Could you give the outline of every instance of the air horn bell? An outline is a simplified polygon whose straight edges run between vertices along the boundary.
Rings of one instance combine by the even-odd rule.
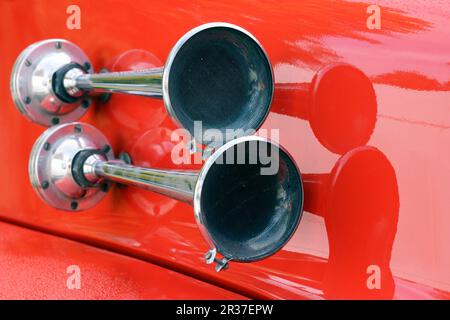
[[[273,73],[269,59],[259,42],[247,31],[234,25],[225,23],[208,23],[195,28],[184,35],[172,49],[164,67],[144,70],[93,74],[91,63],[83,51],[73,43],[60,39],[45,40],[31,45],[22,52],[16,61],[11,78],[11,92],[16,105],[21,112],[33,122],[46,126],[75,121],[86,112],[91,102],[89,92],[115,92],[163,99],[167,112],[181,126],[187,129],[193,135],[194,120],[202,121],[203,131],[212,128],[222,130],[226,128],[232,129],[255,130],[260,127],[268,114],[273,94]],[[199,142],[201,137],[195,137]]]
[[[95,128],[89,125],[80,123],[71,123],[51,127],[44,132],[34,145],[30,156],[29,171],[31,182],[38,195],[49,205],[61,210],[76,211],[88,209],[94,206],[104,197],[112,182],[135,186],[159,193],[188,203],[193,206],[196,221],[210,249],[205,256],[206,263],[217,262],[216,271],[227,267],[230,260],[241,262],[252,262],[268,257],[284,246],[296,230],[302,214],[303,200],[303,187],[300,173],[293,159],[283,148],[263,138],[254,136],[241,137],[230,141],[219,148],[204,164],[200,172],[167,170],[136,167],[114,158],[113,151],[106,138]],[[268,166],[268,159],[277,166],[277,170],[264,171]],[[216,253],[220,253],[224,258],[216,259]]]

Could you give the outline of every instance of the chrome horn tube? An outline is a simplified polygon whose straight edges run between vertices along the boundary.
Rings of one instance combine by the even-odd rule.
[[[70,94],[74,96],[79,95],[78,91],[90,91],[94,90],[98,92],[111,92],[120,93],[158,98],[163,98],[163,80],[164,68],[156,68],[152,69],[145,69],[137,71],[108,72],[93,74],[85,73],[81,70],[70,74],[66,73],[63,82],[64,89]]]
[[[85,53],[76,45],[68,41],[60,39],[45,40],[31,45],[23,51],[16,61],[11,76],[11,93],[18,109],[31,121],[47,126],[75,121],[85,113],[91,104],[91,94],[97,92],[115,92],[163,99],[165,107],[170,116],[181,126],[188,130],[197,141],[202,141],[204,130],[217,129],[223,132],[227,129],[256,130],[261,126],[269,112],[274,89],[274,80],[272,68],[268,56],[256,38],[246,30],[232,24],[215,22],[204,24],[186,33],[173,47],[163,67],[133,71],[93,73],[92,65]],[[198,134],[194,129],[194,121],[202,121],[202,130]]]
[[[48,204],[58,209],[69,211],[81,211],[95,206],[104,196],[113,182],[139,187],[189,203],[193,206],[195,219],[202,234],[210,248],[204,257],[207,263],[217,262],[216,271],[227,268],[229,260],[240,262],[251,262],[263,259],[275,253],[284,246],[296,230],[302,214],[303,202],[303,187],[300,173],[293,159],[282,147],[261,137],[251,136],[242,137],[229,141],[218,149],[204,164],[200,171],[179,171],[137,167],[115,158],[111,147],[106,138],[96,129],[90,125],[79,123],[72,123],[51,127],[44,132],[34,145],[30,156],[29,169],[30,180],[38,195]],[[217,253],[224,257],[218,260]]]
[[[121,162],[96,160],[86,159],[87,162],[92,161],[91,166],[84,164],[84,175],[88,174],[91,177],[87,180],[95,184],[102,178],[111,181],[123,184],[130,185],[169,196],[169,197],[192,204],[193,200],[194,189],[198,179],[198,172],[169,170],[163,170],[137,167]]]

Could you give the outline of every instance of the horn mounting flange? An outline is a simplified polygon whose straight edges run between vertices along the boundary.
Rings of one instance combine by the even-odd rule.
[[[64,101],[55,91],[53,84],[53,76],[59,69],[69,64],[79,65],[84,67],[80,71],[84,73],[92,73],[91,63],[86,55],[79,47],[68,41],[60,39],[51,39],[38,42],[27,47],[19,56],[14,65],[11,77],[10,90],[16,106],[28,119],[35,123],[45,126],[50,126],[62,123],[66,123],[74,121],[80,118],[87,110],[91,102],[89,97],[81,96],[71,101]]]
[[[72,170],[72,164],[75,157],[81,150],[102,150],[101,154],[97,155],[103,160],[110,160],[114,159],[113,151],[109,144],[107,139],[96,129],[90,125],[79,123],[71,123],[55,126],[46,130],[36,142],[31,153],[29,165],[29,175],[33,187],[41,198],[48,204],[57,209],[68,211],[79,211],[88,209],[96,205],[105,195],[110,186],[110,182],[102,181],[93,187],[81,187],[74,178]]]

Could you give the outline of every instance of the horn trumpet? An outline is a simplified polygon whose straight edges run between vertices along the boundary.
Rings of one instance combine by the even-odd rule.
[[[48,126],[76,121],[86,112],[91,103],[90,92],[115,92],[163,99],[167,112],[181,126],[194,135],[194,121],[202,121],[203,129],[232,129],[257,130],[262,124],[268,114],[273,94],[273,74],[271,64],[265,51],[253,35],[238,26],[226,23],[208,23],[193,29],[185,34],[172,48],[164,67],[132,71],[93,74],[91,63],[85,53],[76,45],[68,41],[60,39],[45,40],[31,45],[23,51],[16,61],[11,78],[11,93],[18,109],[30,120],[41,125]],[[194,137],[200,141],[202,137]]]
[[[216,271],[227,268],[229,260],[241,262],[252,262],[268,257],[283,247],[294,233],[302,216],[303,200],[303,187],[300,173],[292,157],[280,146],[264,138],[253,136],[240,137],[226,143],[207,159],[200,171],[163,170],[159,169],[137,167],[115,158],[109,142],[98,130],[90,125],[79,123],[71,123],[51,127],[44,132],[34,145],[30,156],[29,169],[30,180],[38,195],[48,204],[58,209],[72,211],[78,211],[88,209],[94,206],[103,198],[112,182],[135,186],[165,195],[191,204],[194,209],[194,215],[201,232],[210,248],[205,257],[207,263],[217,262]],[[218,252],[222,255],[222,259],[216,258]]]

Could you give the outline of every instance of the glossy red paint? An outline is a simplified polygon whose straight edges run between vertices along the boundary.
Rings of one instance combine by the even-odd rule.
[[[377,113],[377,105],[375,93],[370,79],[360,70],[348,64],[336,63],[329,64],[317,71],[310,83],[282,83],[277,85],[275,93],[275,102],[271,111],[300,118],[308,121],[315,136],[323,146],[332,152],[342,154],[359,146],[367,144],[373,132],[375,126]],[[297,101],[297,104],[292,104],[291,101]]]
[[[345,1],[317,0],[274,2],[235,1],[222,3],[201,1],[148,2],[143,0],[127,1],[78,1],[82,11],[82,30],[66,30],[66,9],[72,2],[43,0],[34,2],[4,1],[0,3],[0,38],[3,68],[0,74],[1,110],[0,117],[0,148],[2,157],[0,194],[0,219],[86,243],[156,264],[253,298],[450,298],[450,226],[448,192],[450,188],[449,152],[450,50],[449,5],[442,2],[379,0],[382,11],[381,31],[366,28],[367,8],[373,1]],[[276,88],[273,106],[264,128],[280,129],[280,141],[294,156],[306,180],[304,217],[294,237],[284,249],[269,259],[253,264],[232,263],[229,270],[218,274],[201,260],[207,248],[196,226],[191,207],[165,197],[132,188],[114,188],[103,202],[93,210],[77,214],[60,212],[46,206],[34,193],[28,181],[27,164],[31,146],[44,129],[28,122],[15,108],[9,95],[9,76],[15,57],[29,44],[41,39],[60,37],[74,42],[87,52],[96,70],[106,67],[115,70],[133,69],[140,65],[157,65],[165,60],[176,40],[193,27],[209,21],[224,21],[240,25],[254,34],[266,49],[274,67]],[[136,164],[172,167],[166,143],[154,136],[166,137],[175,127],[166,115],[161,101],[115,95],[106,104],[96,103],[82,120],[93,124],[107,135],[116,151],[128,151]],[[366,83],[360,82],[349,88],[347,77],[338,75],[326,87],[337,95],[321,95],[321,102],[328,111],[321,120],[327,125],[316,126],[310,123],[311,85],[317,82],[321,70],[335,63],[351,64],[372,80],[376,106]],[[367,288],[368,269],[373,264],[381,270],[381,289]],[[352,117],[360,108],[355,106],[372,106],[364,118]],[[170,292],[173,284],[162,284],[160,289]],[[328,129],[337,131],[330,144]],[[352,88],[358,102],[351,96]]]
[[[376,148],[365,146],[361,146],[350,151],[338,159],[330,174],[304,174],[305,190],[305,210],[320,216],[324,218],[329,244],[329,256],[327,269],[324,278],[324,290],[329,297],[336,298],[344,297],[358,298],[361,291],[367,290],[368,266],[378,266],[383,280],[383,289],[368,291],[367,296],[371,293],[373,298],[388,298],[393,296],[395,284],[389,264],[391,256],[393,241],[397,230],[399,206],[399,200],[398,187],[394,169],[384,154]],[[355,255],[355,251],[361,254]]]
[[[245,299],[239,295],[172,271],[135,259],[76,242],[4,223],[0,223],[0,269],[3,275],[0,279],[0,299]],[[74,279],[75,275],[79,275],[79,287]]]

